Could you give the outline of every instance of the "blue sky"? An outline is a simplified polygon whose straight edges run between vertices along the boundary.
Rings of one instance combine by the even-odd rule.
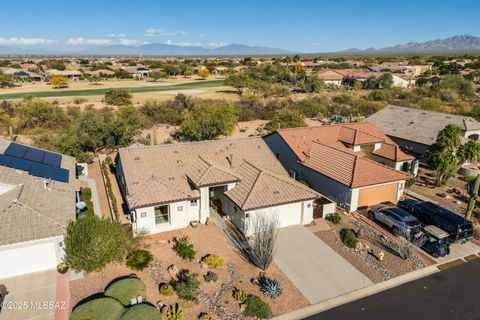
[[[411,41],[423,41],[463,34],[480,35],[480,25],[479,21],[480,1],[455,0],[379,1],[375,0],[311,1],[288,1],[282,0],[270,1],[252,0],[234,1],[177,1],[153,1],[133,0],[129,1],[89,0],[83,1],[30,0],[26,1],[10,1],[2,6],[0,24],[0,45],[18,46],[23,45],[82,49],[88,46],[118,44],[169,43],[183,45],[197,45],[213,47],[231,43],[275,47],[301,52],[326,52],[352,48],[383,47]]]

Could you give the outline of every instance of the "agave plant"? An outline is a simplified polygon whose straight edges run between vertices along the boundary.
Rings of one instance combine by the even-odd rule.
[[[261,292],[266,296],[273,298],[275,298],[281,295],[283,291],[282,290],[281,285],[279,280],[272,278],[263,277],[259,277],[258,282]]]

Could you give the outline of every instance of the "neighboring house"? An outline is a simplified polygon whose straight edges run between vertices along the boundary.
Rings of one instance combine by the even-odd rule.
[[[28,71],[29,70],[19,69],[6,67],[2,67],[0,70],[2,72],[5,74],[13,75],[17,77],[23,81],[42,81],[43,77],[35,73]]]
[[[354,211],[358,208],[385,202],[397,202],[403,193],[405,182],[410,176],[401,170],[409,171],[414,158],[402,152],[397,145],[372,124],[366,123],[352,123],[316,127],[302,128],[280,129],[268,135],[264,138],[267,144],[287,170],[298,179],[306,180],[312,188],[337,202],[347,211]]]
[[[467,139],[479,140],[480,132],[480,122],[470,117],[410,108],[398,106],[388,105],[388,106],[367,118],[366,121],[372,123],[380,129],[404,150],[423,158],[427,149],[435,143],[439,132],[449,124],[454,124],[460,127],[463,133],[463,142],[469,141]]]
[[[405,88],[415,84],[415,78],[413,75],[407,74],[398,74],[392,73],[393,86],[398,87],[405,87]]]
[[[133,78],[144,79],[142,78],[147,78],[149,75],[149,71],[148,67],[140,66],[126,66],[121,69],[123,69],[127,71]]]
[[[0,278],[6,278],[55,268],[64,256],[64,235],[69,221],[76,220],[76,203],[79,186],[76,176],[76,163],[74,158],[26,146],[0,139]]]
[[[46,71],[45,72],[45,73],[47,77],[56,76],[62,76],[70,80],[77,80],[81,78],[82,77],[82,73],[80,71],[74,70],[64,70],[50,69]]]
[[[319,78],[323,80],[325,84],[330,84],[334,85],[339,86],[342,84],[343,75],[333,70],[327,69],[323,69],[325,70],[321,70],[316,73]]]
[[[154,146],[132,147],[120,149],[116,160],[117,176],[122,192],[127,202],[134,230],[146,230],[151,234],[185,227],[194,220],[204,223],[209,216],[211,202],[221,208],[219,213],[230,218],[239,229],[247,235],[252,233],[252,224],[258,215],[277,215],[281,227],[292,225],[310,223],[313,218],[313,201],[321,196],[316,192],[291,178],[261,138],[244,138],[246,139],[208,141]]]

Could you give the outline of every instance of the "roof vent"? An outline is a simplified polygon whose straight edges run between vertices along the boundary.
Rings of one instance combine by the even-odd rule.
[[[182,160],[180,159],[178,159],[177,162],[177,164],[180,164],[178,165],[182,164]]]
[[[135,161],[139,161],[140,159],[139,155],[138,157],[137,155],[134,159]]]

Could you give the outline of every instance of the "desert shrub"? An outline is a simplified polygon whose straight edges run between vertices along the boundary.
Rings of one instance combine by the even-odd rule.
[[[123,106],[131,104],[131,100],[132,96],[129,92],[123,89],[110,89],[105,92],[105,95],[104,100],[107,104],[119,106]]]
[[[117,300],[122,304],[126,306],[130,305],[131,300],[141,295],[143,299],[146,299],[146,285],[141,279],[133,277],[128,278],[122,279],[116,281],[107,287],[105,291],[105,295],[113,298]]]
[[[183,312],[181,306],[177,304],[174,304],[176,305],[170,307],[170,309],[167,313],[167,319],[170,320],[182,320],[183,314]]]
[[[211,318],[208,314],[208,313],[203,312],[199,314],[197,318],[199,319],[197,320],[211,320]]]
[[[76,97],[73,99],[73,103],[79,105],[77,104],[81,104],[84,103],[88,101],[86,98]]]
[[[405,183],[405,187],[408,188],[409,188],[415,184],[416,179],[414,178],[409,178],[411,179],[407,179]]]
[[[173,248],[176,254],[184,260],[192,261],[195,257],[196,256],[196,252],[193,247],[193,244],[190,243],[190,240],[188,236],[184,236],[176,242]]]
[[[118,320],[156,320],[160,319],[161,314],[159,312],[154,306],[145,303],[141,303],[133,306],[127,309]]]
[[[240,289],[234,289],[233,294],[234,299],[238,302],[241,303],[245,303],[248,297],[248,295],[244,290]]]
[[[68,223],[65,241],[65,263],[74,270],[90,272],[102,270],[107,264],[113,261],[122,261],[126,254],[132,251],[132,248],[139,246],[142,238],[134,237],[131,231],[126,230],[124,226],[119,222],[100,218],[93,216]]]
[[[336,212],[335,212],[331,214],[326,217],[326,219],[336,225],[340,223],[341,221],[341,216]]]
[[[126,265],[130,268],[134,270],[140,271],[143,270],[148,267],[153,259],[153,256],[149,251],[145,250],[136,250],[128,255],[127,258]]]
[[[350,248],[356,248],[357,243],[358,241],[357,237],[355,233],[352,229],[343,229],[342,231],[341,238],[344,245]]]
[[[187,272],[182,272],[178,282],[176,286],[176,291],[178,296],[182,299],[188,301],[197,302],[198,300],[197,296],[200,285],[197,274],[190,274]]]
[[[204,275],[204,280],[207,282],[216,282],[218,278],[217,274],[215,272],[209,271]]]
[[[275,298],[281,295],[283,292],[279,279],[269,278],[265,276],[261,276],[258,278],[258,282],[260,287],[261,292],[266,296],[271,298]]]
[[[270,122],[265,125],[265,128],[271,131],[276,131],[277,129],[284,128],[305,127],[306,125],[303,115],[297,110],[284,108],[285,109],[278,110],[272,118]]]
[[[117,320],[120,316],[124,310],[124,308],[122,304],[116,300],[110,297],[104,297],[102,298],[94,299],[80,305],[73,310],[69,319],[74,320],[96,319],[109,320]]]
[[[474,239],[480,240],[480,226],[476,225],[474,225],[473,231],[473,235]]]
[[[164,284],[160,287],[159,292],[160,294],[166,296],[171,296],[175,294],[175,291],[172,285],[168,284]]]
[[[243,314],[247,317],[252,317],[260,319],[268,319],[271,315],[272,313],[270,308],[268,304],[265,302],[259,297],[255,295],[249,295],[245,302],[246,305]]]
[[[220,256],[216,255],[206,255],[202,260],[203,263],[214,268],[221,267],[224,265],[224,261],[223,260]]]

